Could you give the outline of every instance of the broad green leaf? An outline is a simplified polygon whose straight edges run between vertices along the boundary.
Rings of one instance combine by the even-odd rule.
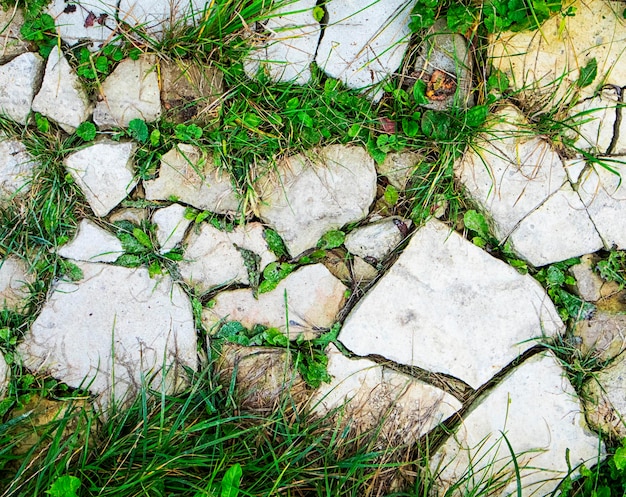
[[[45,493],[53,497],[78,497],[77,491],[81,485],[81,480],[74,476],[64,475],[57,478],[51,486]]]
[[[412,119],[403,118],[401,122],[403,132],[409,137],[414,137],[420,132],[420,127],[419,123]]]
[[[159,144],[161,135],[160,131],[158,129],[154,129],[150,134],[150,142],[153,146],[157,146]]]
[[[500,93],[505,91],[510,87],[510,82],[507,74],[502,71],[498,69],[492,69],[491,73],[487,81],[487,91],[495,90]]]
[[[90,122],[82,122],[78,127],[75,132],[77,136],[78,136],[85,141],[90,141],[94,139],[96,135],[97,130],[94,124]]]
[[[36,125],[39,131],[43,133],[47,133],[49,130],[50,125],[48,119],[44,116],[39,113],[36,113],[35,116]]]
[[[475,128],[481,126],[485,121],[487,117],[489,110],[487,105],[478,105],[469,109],[466,114],[466,122],[468,126]]]
[[[153,261],[148,267],[149,277],[152,278],[157,275],[158,275],[162,274],[162,270],[158,262],[157,261]]]
[[[464,224],[466,228],[476,233],[482,238],[487,239],[491,238],[489,226],[484,216],[480,213],[474,210],[468,210],[464,215]]]
[[[147,124],[142,120],[137,118],[130,121],[128,127],[128,131],[131,137],[135,139],[141,143],[145,143],[149,136]]]
[[[576,83],[578,87],[583,88],[591,85],[597,76],[597,62],[596,58],[592,58],[587,64],[587,65],[581,68],[580,71],[579,76]]]
[[[317,244],[318,248],[325,249],[331,249],[336,248],[340,246],[344,243],[345,239],[345,233],[339,230],[333,230],[326,233],[322,236]]]
[[[140,244],[149,249],[152,249],[153,247],[152,243],[148,235],[143,231],[139,228],[134,228],[132,233],[135,238]]]
[[[265,229],[263,236],[267,244],[269,249],[279,258],[289,256],[285,245],[282,239],[279,234],[275,231],[271,229]]]
[[[621,446],[617,449],[613,458],[613,463],[614,461],[615,466],[619,471],[623,471],[626,467],[626,447]]]
[[[320,6],[316,6],[313,10],[313,16],[316,22],[321,22],[325,14],[325,13],[324,9]]]
[[[385,187],[384,198],[385,202],[391,206],[393,206],[398,202],[399,196],[398,190],[392,185],[387,185],[386,189]]]
[[[229,468],[226,472],[222,480],[221,485],[221,490],[220,497],[238,497],[239,491],[241,480],[243,474],[242,469],[240,464],[236,463]]]
[[[425,105],[430,102],[426,96],[426,82],[422,80],[417,80],[413,87],[413,95],[416,105]]]

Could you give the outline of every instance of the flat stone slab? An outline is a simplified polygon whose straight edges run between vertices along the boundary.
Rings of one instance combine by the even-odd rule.
[[[310,65],[314,59],[321,31],[320,23],[313,18],[313,10],[317,4],[316,0],[297,0],[280,7],[269,13],[265,26],[265,30],[270,33],[269,38],[258,47],[252,50],[244,62],[244,69],[249,78],[254,78],[262,67],[272,81],[294,82],[298,84],[307,84],[311,78]]]
[[[215,305],[209,309],[204,309],[202,319],[207,330],[211,330],[221,321],[238,321],[245,327],[250,329],[256,324],[277,328],[288,334],[291,340],[301,336],[306,339],[314,338],[334,324],[338,313],[345,302],[346,287],[321,264],[302,267],[285,278],[272,291],[260,294],[255,298],[252,289],[244,289],[222,292],[215,297]],[[285,308],[285,293],[288,307]]]
[[[604,433],[617,439],[623,439],[626,435],[626,423],[624,422],[626,414],[626,362],[623,355],[608,367],[594,374],[583,387],[582,397],[585,401],[585,410],[589,424]]]
[[[395,152],[387,154],[384,161],[380,164],[376,164],[376,168],[379,174],[386,177],[391,185],[401,191],[407,188],[410,178],[415,169],[424,160],[424,156],[414,151],[405,151],[403,152]]]
[[[159,244],[161,253],[167,253],[177,246],[183,239],[187,228],[192,221],[185,218],[186,208],[179,204],[172,204],[171,206],[156,210],[152,216],[152,222],[157,225],[156,238]]]
[[[541,336],[552,336],[562,331],[564,327],[552,303],[541,286],[530,275],[522,275],[508,265],[494,258],[438,221],[432,220],[416,232],[404,251],[393,266],[355,307],[347,318],[338,338],[349,350],[361,356],[376,354],[397,362],[451,375],[477,388],[490,379],[515,358],[533,345],[532,339]]]
[[[75,5],[75,9],[68,8],[68,2],[64,0],[53,0],[45,11],[55,19],[56,28],[62,40],[70,46],[74,46],[81,41],[89,40],[86,46],[91,50],[97,50],[114,37],[117,26],[115,18],[117,1],[111,0],[72,0],[71,5]]]
[[[21,141],[10,139],[0,134],[0,206],[4,205],[12,200],[14,196],[27,193],[30,189],[30,183],[34,170],[38,165]]]
[[[614,128],[617,117],[617,107],[620,100],[617,89],[611,87],[603,89],[600,95],[587,99],[572,107],[569,113],[571,117],[577,139],[573,145],[575,148],[597,154],[604,154],[609,153],[614,134]]]
[[[343,82],[348,88],[363,89],[379,83],[397,70],[403,59],[411,33],[409,29],[410,16],[414,1],[400,0],[389,0],[385,2],[372,2],[365,4],[340,0],[331,0],[324,5],[328,16],[327,25],[317,50],[316,63],[328,75]],[[374,100],[380,98],[383,92],[377,91],[373,96]]]
[[[0,309],[8,309],[16,311],[21,311],[29,295],[28,285],[34,283],[34,278],[32,274],[29,274],[26,264],[20,259],[14,256],[10,256],[0,260]]]
[[[132,157],[135,148],[135,144],[131,142],[114,142],[110,140],[102,140],[78,151],[68,156],[64,161],[65,167],[72,176],[83,193],[95,214],[100,217],[105,216],[129,194],[135,186],[137,181],[134,176]]]
[[[411,221],[406,219],[396,218],[386,218],[357,228],[349,233],[345,239],[344,245],[349,252],[353,254],[364,258],[370,257],[380,261],[389,255],[405,237],[406,231],[411,225]]]
[[[25,125],[30,112],[33,99],[41,83],[43,73],[44,61],[38,54],[29,52],[19,56],[0,67],[0,112],[18,123]]]
[[[190,301],[180,287],[167,276],[152,280],[145,268],[132,269],[97,263],[75,262],[84,275],[79,282],[56,281],[41,312],[17,350],[27,368],[48,374],[76,388],[85,388],[99,396],[103,405],[107,405],[113,395],[117,401],[130,400],[144,381],[158,391],[163,380],[163,370],[167,371],[164,388],[168,393],[187,383],[183,366],[197,369],[196,334]]]
[[[320,386],[309,401],[314,413],[324,416],[335,409],[342,408],[341,416],[347,425],[358,433],[377,428],[382,424],[381,435],[395,441],[399,435],[404,443],[415,443],[418,439],[461,408],[462,404],[454,397],[435,387],[380,365],[368,359],[350,359],[345,356],[331,343],[326,350],[328,361],[327,371],[332,377],[331,383]]]
[[[198,292],[203,293],[221,285],[236,283],[249,285],[248,271],[242,253],[237,247],[253,252],[259,257],[259,271],[263,270],[267,264],[276,260],[275,256],[268,248],[263,236],[264,228],[260,223],[250,223],[244,226],[237,227],[231,232],[222,231],[209,224],[203,224],[198,231],[192,231],[186,241],[187,246],[184,252],[184,260],[179,263],[180,273],[185,282]]]
[[[212,156],[205,153],[195,146],[181,143],[177,145],[163,156],[157,178],[153,180],[144,181],[146,200],[169,200],[173,197],[179,201],[197,208],[221,214],[233,214],[237,212],[239,205],[238,197],[228,174],[218,170],[213,163]]]
[[[348,223],[359,221],[367,215],[376,193],[376,172],[373,160],[364,148],[339,145],[332,145],[309,153],[288,157],[276,166],[281,177],[273,183],[269,180],[257,187],[260,198],[258,210],[261,219],[276,230],[282,238],[291,255],[295,257],[304,251],[315,246],[322,235],[328,231],[339,228]]]
[[[472,408],[460,427],[431,459],[430,466],[441,468],[438,477],[440,496],[454,485],[459,485],[448,495],[461,496],[480,488],[485,495],[514,495],[516,490],[515,471],[512,460],[511,450],[515,453],[524,495],[549,495],[568,474],[568,465],[575,469],[581,462],[590,468],[605,456],[604,448],[597,435],[591,432],[586,426],[576,394],[556,360],[550,353],[542,353],[529,359],[519,366]],[[579,473],[576,468],[569,477],[575,478]]]
[[[194,24],[198,17],[204,10],[207,5],[212,5],[206,0],[120,0],[118,7],[119,20],[133,27],[142,29],[151,36],[161,39],[165,31]]]
[[[79,227],[74,239],[71,242],[60,247],[57,253],[62,257],[79,261],[94,262],[114,262],[118,257],[124,253],[121,241],[113,234],[87,219],[83,219],[80,223]]]
[[[24,53],[28,52],[28,43],[21,37],[20,29],[24,21],[22,9],[9,7],[7,10],[0,8],[0,33],[2,33],[0,40],[0,64],[4,64],[8,62],[12,59]]]

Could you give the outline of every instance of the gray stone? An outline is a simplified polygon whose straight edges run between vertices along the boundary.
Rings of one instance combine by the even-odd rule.
[[[467,40],[461,35],[450,30],[447,25],[446,19],[439,19],[429,30],[423,40],[420,51],[415,64],[416,77],[427,82],[426,97],[429,101],[424,107],[436,110],[444,110],[451,107],[466,108],[473,105],[473,99],[471,95],[472,79],[472,69]],[[446,91],[447,83],[453,83],[453,87],[448,87]]]
[[[212,155],[207,154],[195,146],[181,143],[173,148],[161,158],[161,165],[156,179],[144,182],[146,200],[169,200],[173,198],[202,210],[206,210],[222,214],[235,214],[240,204],[229,176],[226,172],[220,170],[214,165]]]
[[[285,278],[272,291],[260,294],[255,298],[253,290],[244,289],[222,292],[215,297],[215,306],[203,310],[202,321],[207,330],[213,330],[220,321],[240,321],[244,327],[251,328],[256,324],[280,329],[293,340],[301,336],[305,339],[315,338],[324,330],[331,327],[337,318],[337,314],[345,302],[345,291],[348,289],[321,264],[315,264],[302,267]],[[285,293],[289,308],[285,310]]]
[[[168,252],[177,246],[183,239],[187,228],[192,221],[185,218],[186,208],[178,203],[171,206],[156,210],[152,216],[152,222],[157,225],[156,237],[160,247],[160,252],[164,253]]]
[[[626,435],[626,360],[623,354],[608,367],[594,373],[583,387],[583,392],[581,396],[585,401],[585,407],[587,420],[591,426],[616,439],[622,440]]]
[[[8,309],[20,312],[26,303],[30,293],[27,285],[34,283],[34,276],[30,274],[26,265],[23,261],[15,256],[10,256],[0,260],[0,309]]]
[[[5,360],[1,351],[0,353],[0,401],[4,399],[9,383],[10,376],[10,369]]]
[[[148,213],[147,209],[137,208],[123,208],[116,211],[109,216],[109,222],[114,223],[120,221],[128,221],[139,226],[144,221],[148,220]]]
[[[295,257],[307,249],[314,247],[324,233],[341,227],[347,223],[359,221],[366,216],[376,194],[376,172],[373,160],[363,148],[332,145],[304,155],[300,154],[286,158],[277,167],[281,178],[275,181],[265,178],[265,183],[257,183],[260,200],[259,212],[260,217],[280,234],[291,255]]]
[[[263,236],[264,229],[260,223],[251,223],[236,228],[231,232],[221,231],[209,224],[203,224],[199,231],[193,231],[188,237],[183,261],[179,264],[180,272],[185,282],[197,291],[202,293],[221,285],[233,283],[249,284],[248,273],[241,253],[237,247],[252,251],[260,257],[260,271],[269,263],[276,260],[274,254],[270,252]]]
[[[508,238],[511,248],[521,257],[536,267],[597,251],[603,247],[603,243],[595,227],[577,193],[573,191],[570,185],[566,184],[557,192],[549,198],[538,208],[522,220]]]
[[[574,289],[575,293],[588,302],[597,302],[602,296],[601,289],[605,282],[595,270],[594,272],[595,262],[590,254],[581,257],[581,263],[571,266],[568,271],[575,278],[576,282]]]
[[[622,107],[620,111],[621,117],[617,131],[616,139],[611,153],[615,155],[619,155],[623,156],[626,155],[626,114],[623,109],[625,108]],[[623,106],[626,103],[626,92],[622,89],[620,102]]]
[[[380,429],[380,435],[395,442],[400,438],[404,443],[414,443],[438,424],[459,410],[462,404],[452,396],[437,388],[382,366],[368,359],[348,359],[331,343],[326,350],[328,361],[327,371],[332,377],[331,383],[320,385],[309,402],[314,413],[324,416],[335,409],[343,408],[341,412],[342,419],[358,434],[374,429]]]
[[[387,177],[389,183],[399,190],[405,190],[412,174],[416,168],[424,159],[422,155],[416,152],[410,151],[409,152],[389,153],[381,164],[376,165],[377,170],[380,175]]]
[[[155,57],[148,55],[141,55],[138,60],[126,59],[121,62],[102,84],[101,93],[101,99],[95,107],[93,117],[94,123],[101,129],[109,129],[113,127],[127,127],[132,119],[141,119],[147,122],[155,121],[161,114],[160,92]]]
[[[584,357],[592,357],[602,361],[609,361],[616,358],[626,350],[626,315],[613,313],[598,309],[590,319],[582,320],[576,323],[573,334],[580,339],[579,348]]]
[[[397,362],[451,375],[464,381],[474,388],[478,388],[519,355],[533,345],[532,339],[543,335],[552,336],[562,331],[564,327],[552,303],[541,286],[530,275],[521,275],[513,268],[491,256],[438,221],[432,220],[414,234],[406,249],[391,268],[355,307],[346,320],[338,338],[350,350],[359,355],[377,354]]]
[[[105,216],[127,196],[137,183],[133,173],[132,155],[136,146],[131,142],[123,142],[119,143],[108,140],[102,140],[78,151],[68,156],[64,162],[66,168],[82,191],[95,214],[100,217]]]
[[[164,380],[163,391],[171,393],[187,383],[183,365],[196,371],[197,365],[196,335],[191,305],[188,298],[177,284],[168,276],[153,280],[144,268],[132,269],[97,263],[76,262],[84,277],[78,282],[56,281],[41,312],[17,350],[25,367],[48,374],[73,387],[83,387],[100,396],[101,403],[106,406],[113,397],[117,402],[131,400],[143,383],[159,391]]]
[[[30,183],[34,169],[37,165],[32,156],[26,151],[26,147],[20,142],[16,140],[8,139],[4,136],[0,134],[0,206],[5,205],[16,195],[24,194],[30,190]]]
[[[386,258],[398,245],[403,240],[405,236],[396,223],[399,222],[404,224],[407,228],[411,226],[411,221],[399,218],[388,218],[371,223],[355,229],[346,236],[344,245],[349,252],[363,258],[370,257],[380,261]]]
[[[210,3],[206,0],[120,0],[118,10],[119,20],[135,28],[143,29],[148,35],[161,39],[164,33],[173,29],[194,24],[199,16]]]
[[[82,45],[92,50],[100,49],[106,42],[112,41],[117,27],[115,19],[116,7],[116,2],[112,0],[74,0],[70,3],[76,6],[76,10],[67,9],[69,3],[65,0],[55,0],[47,7],[46,12],[54,18],[57,30],[62,40],[71,47],[82,41],[86,40],[90,42]],[[92,17],[91,23],[87,21]]]
[[[21,124],[25,125],[30,112],[33,99],[42,81],[44,60],[37,54],[33,53],[26,53],[15,58],[10,62],[0,67],[0,113]]]
[[[521,126],[526,120],[516,108],[509,106],[496,113],[497,122],[488,133],[481,135],[474,146],[469,148],[463,157],[455,166],[455,173],[472,199],[493,218],[495,234],[499,240],[504,240],[520,221],[540,205],[566,182],[566,174],[560,157],[546,140],[528,133]]]
[[[21,35],[20,30],[24,20],[22,10],[16,7],[11,7],[5,10],[0,7],[0,64],[5,64],[13,58],[22,54],[28,51],[28,43],[24,41]]]
[[[511,451],[515,454],[524,495],[549,495],[566,476],[574,478],[580,473],[577,468],[568,473],[569,467],[576,468],[582,463],[590,468],[605,456],[604,448],[597,435],[589,431],[585,424],[576,394],[556,360],[550,353],[542,353],[531,358],[519,366],[472,408],[460,427],[436,453],[429,465],[441,469],[438,475],[439,493],[457,497],[480,488],[483,494],[503,496],[514,494],[517,484]],[[451,485],[458,485],[453,491]]]
[[[57,122],[62,129],[70,134],[74,132],[76,128],[90,116],[92,109],[91,103],[76,74],[59,48],[55,46],[52,50],[48,58],[41,88],[32,102],[32,110],[40,113]]]
[[[316,0],[296,0],[288,3],[269,13],[264,28],[271,35],[258,47],[251,51],[244,63],[244,69],[248,77],[254,78],[261,67],[273,81],[294,82],[298,84],[307,84],[311,78],[310,65],[314,59],[321,31],[320,24],[313,18],[313,10],[316,5]]]
[[[573,145],[575,148],[593,153],[603,154],[608,153],[613,138],[615,122],[617,118],[617,106],[620,98],[615,88],[610,87],[604,89],[600,95],[583,101],[576,105],[570,110],[571,124],[574,128],[574,136],[576,140]]]
[[[94,262],[113,262],[124,252],[121,241],[111,233],[100,227],[93,222],[87,219],[83,219],[80,224],[74,239],[71,242],[60,247],[57,253],[62,257],[79,261]]]
[[[376,85],[395,72],[402,62],[411,33],[408,26],[414,1],[398,0],[391,0],[384,2],[371,2],[365,5],[358,2],[347,2],[343,0],[331,0],[324,5],[328,16],[327,25],[317,50],[316,64],[331,77],[338,79],[350,88],[361,89]],[[371,96],[375,99],[381,98],[383,92],[378,90]]]

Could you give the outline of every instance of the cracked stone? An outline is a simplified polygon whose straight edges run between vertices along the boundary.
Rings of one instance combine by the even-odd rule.
[[[586,425],[576,393],[553,356],[548,352],[531,357],[510,373],[491,391],[478,400],[478,406],[472,407],[459,428],[437,452],[430,462],[430,467],[441,468],[437,477],[440,496],[448,489],[451,496],[461,496],[478,488],[490,495],[513,495],[517,484],[515,472],[518,467],[524,495],[549,495],[567,475],[573,478],[579,475],[577,467],[582,463],[591,468],[605,456],[604,448],[597,435],[591,432]],[[513,467],[511,451],[515,453],[517,466]]]
[[[44,60],[37,54],[29,52],[19,56],[4,65],[0,66],[0,112],[18,123],[25,125],[27,121],[35,94],[39,88],[43,74]]]
[[[626,435],[626,425],[624,421],[626,414],[626,361],[623,353],[618,359],[602,370],[594,373],[583,387],[582,397],[585,401],[587,420],[591,426],[616,439],[623,439]]]
[[[0,7],[0,64],[5,64],[15,57],[28,52],[28,43],[22,37],[20,31],[22,25],[24,21],[22,9],[10,7],[6,10]]]
[[[405,190],[412,174],[416,168],[424,159],[422,155],[416,152],[411,151],[409,152],[396,152],[387,154],[384,161],[380,164],[375,164],[379,174],[386,177],[391,185],[401,191]]]
[[[349,350],[359,355],[378,354],[396,362],[454,376],[476,389],[485,383],[515,358],[533,345],[532,339],[543,335],[552,336],[563,331],[564,326],[544,289],[529,275],[521,275],[514,269],[466,240],[439,221],[432,220],[416,232],[398,260],[355,307],[345,321],[338,338]]]
[[[68,0],[55,0],[47,7],[46,12],[54,18],[57,31],[62,40],[70,46],[74,46],[85,39],[90,42],[82,45],[93,51],[101,48],[104,44],[113,40],[117,28],[116,17],[116,2],[109,0],[72,0],[71,4],[76,6],[76,10],[68,9]],[[92,23],[86,21],[91,16],[95,17]]]
[[[156,210],[152,216],[152,222],[157,226],[156,237],[160,247],[160,253],[167,253],[176,247],[183,239],[187,228],[192,221],[185,218],[186,208],[179,204],[172,204],[171,206]]]
[[[221,320],[238,321],[245,327],[250,329],[256,324],[279,329],[288,335],[290,339],[294,340],[301,336],[305,339],[312,339],[333,325],[341,308],[345,302],[346,287],[321,264],[315,264],[302,267],[285,278],[270,292],[259,294],[256,299],[252,289],[243,289],[218,293],[214,300],[215,306],[203,310],[202,321],[207,330],[213,330]],[[285,309],[285,293],[287,299],[288,309]]]
[[[198,18],[207,7],[207,0],[120,0],[118,10],[119,20],[135,28],[140,28],[159,40],[163,38],[164,32],[195,24]]]
[[[582,320],[577,322],[573,332],[574,336],[579,337],[580,341],[579,348],[584,357],[592,357],[596,358],[600,361],[609,361],[615,359],[626,350],[626,315],[613,313],[602,310],[596,310],[593,316],[589,319]]]
[[[180,287],[168,276],[152,279],[145,268],[132,269],[98,263],[76,262],[84,276],[79,282],[56,281],[41,312],[17,350],[25,367],[52,376],[74,388],[86,388],[98,396],[103,407],[113,398],[117,401],[131,401],[144,381],[159,392],[163,381],[164,391],[172,393],[187,384],[187,378],[182,367],[197,368],[196,332],[190,302]],[[79,342],[83,347],[68,346]]]
[[[586,100],[572,107],[570,114],[572,118],[572,124],[576,130],[574,136],[577,138],[572,147],[595,153],[604,154],[609,152],[609,148],[613,139],[615,122],[617,118],[617,108],[619,97],[616,88],[604,88],[600,95]]]
[[[22,143],[16,140],[8,139],[0,133],[0,206],[4,206],[9,202],[17,195],[22,195],[26,193],[30,190],[30,183],[34,170],[38,165]]]
[[[402,241],[406,235],[400,229],[408,229],[412,224],[410,220],[398,218],[387,218],[360,227],[355,229],[346,236],[344,245],[349,252],[360,257],[365,258],[370,257],[380,261],[386,258]],[[398,224],[404,225],[404,228],[399,228]]]
[[[105,216],[125,198],[136,185],[132,162],[132,157],[135,147],[133,142],[114,142],[110,140],[101,140],[68,156],[64,162],[66,168],[72,176],[85,196],[94,213],[100,217]]]
[[[71,242],[59,248],[58,253],[61,257],[80,261],[93,262],[113,262],[124,252],[121,241],[114,235],[88,219],[82,219],[75,237]]]
[[[22,260],[14,256],[10,256],[0,260],[0,309],[8,309],[19,312],[23,309],[30,294],[28,286],[35,281],[33,275],[29,273],[27,266]]]
[[[601,290],[605,282],[594,269],[596,262],[591,254],[587,254],[581,257],[581,262],[570,267],[567,271],[575,278],[576,282],[573,291],[584,300],[588,302],[595,302],[602,298]]]

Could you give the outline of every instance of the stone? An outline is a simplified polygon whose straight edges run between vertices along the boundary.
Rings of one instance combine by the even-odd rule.
[[[261,68],[271,80],[278,82],[293,82],[299,84],[307,84],[311,78],[310,65],[314,59],[321,31],[320,24],[314,19],[313,10],[316,5],[316,0],[297,0],[288,3],[269,13],[263,29],[269,33],[269,37],[257,47],[253,49],[244,61],[244,69],[248,77],[254,78]]]
[[[161,253],[167,253],[176,247],[183,239],[187,228],[192,221],[185,218],[186,208],[179,204],[172,204],[171,206],[156,210],[152,216],[152,222],[157,226],[156,237],[159,244]]]
[[[600,95],[583,101],[576,105],[570,110],[571,122],[574,137],[576,137],[573,147],[596,154],[608,154],[613,139],[615,123],[617,118],[617,106],[620,98],[615,88],[610,87],[603,89]]]
[[[573,191],[570,185],[566,184],[563,188],[550,197],[538,208],[522,220],[510,235],[508,241],[512,250],[535,267],[545,266],[549,264],[596,251],[604,246],[596,228],[589,216],[577,193]]]
[[[426,93],[427,102],[423,107],[435,110],[445,110],[449,108],[466,108],[473,105],[473,99],[471,95],[472,83],[472,67],[467,40],[461,35],[452,31],[448,28],[446,19],[441,19],[436,21],[424,37],[415,65],[415,73],[418,79],[424,80],[427,84]]]
[[[33,99],[41,83],[43,72],[44,61],[38,54],[29,52],[18,56],[11,61],[4,65],[0,66],[0,113],[23,125],[27,123],[28,116],[30,112]]]
[[[431,220],[416,232],[397,261],[354,308],[346,319],[338,339],[347,349],[360,356],[376,354],[396,362],[454,376],[477,389],[527,349],[533,346],[532,339],[543,336],[553,336],[563,331],[564,327],[552,303],[541,286],[530,275],[521,275],[514,269],[463,238],[439,221]]]
[[[17,195],[22,195],[26,193],[30,190],[30,183],[34,170],[38,165],[22,143],[16,140],[10,139],[0,133],[0,206],[4,206],[9,202]]]
[[[623,107],[618,107],[618,111],[620,118],[618,128],[617,126],[615,141],[614,141],[612,149],[610,150],[611,154],[615,155],[626,156],[626,119],[624,119],[625,115]],[[626,102],[626,93],[622,88],[620,102],[623,106]]]
[[[83,41],[89,41],[81,45],[93,51],[98,49],[108,42],[112,42],[117,30],[116,13],[116,2],[109,0],[74,0],[70,3],[77,9],[67,9],[69,3],[64,0],[53,0],[45,11],[54,18],[57,31],[63,42],[70,46],[74,46]],[[92,21],[88,22],[90,17],[94,17]]]
[[[192,231],[186,241],[187,246],[184,252],[184,259],[179,265],[180,273],[185,282],[198,292],[204,293],[218,286],[234,283],[249,284],[248,273],[242,254],[237,247],[254,252],[259,258],[259,271],[263,270],[267,264],[276,260],[275,255],[269,251],[263,235],[264,229],[260,223],[251,223],[236,228],[231,232],[221,231],[209,224],[203,224],[198,231]]]
[[[516,481],[511,452],[515,454],[524,495],[549,495],[565,477],[577,478],[580,464],[592,467],[605,456],[604,447],[597,436],[586,427],[577,395],[556,360],[548,351],[532,357],[510,372],[495,388],[484,395],[470,409],[458,429],[435,454],[429,467],[441,469],[437,477],[439,495],[459,496],[480,488],[485,495],[513,495],[516,490]]]
[[[110,140],[101,140],[68,156],[64,161],[65,167],[72,176],[83,193],[96,216],[105,216],[125,198],[135,186],[137,181],[134,176],[132,157],[135,147],[132,142],[114,142]]]
[[[141,27],[148,35],[153,36],[159,40],[163,38],[164,32],[194,24],[210,3],[205,0],[119,0],[118,5],[118,16],[121,21],[136,29]]]
[[[41,312],[17,350],[22,359],[24,367],[50,375],[74,388],[85,388],[99,396],[100,405],[107,406],[111,400],[129,402],[142,385],[172,393],[188,382],[183,367],[197,368],[196,334],[190,301],[179,286],[168,276],[152,279],[145,268],[133,269],[97,263],[76,262],[84,277],[78,282],[56,281]],[[82,344],[78,348],[67,344]]]
[[[351,287],[356,285],[367,284],[378,276],[378,270],[358,256],[352,257],[344,250],[340,249],[334,249],[332,250],[327,250],[323,263],[328,270],[337,278]]]
[[[9,383],[10,377],[10,369],[4,358],[2,352],[0,352],[0,401],[4,399]]]
[[[399,68],[407,48],[411,32],[408,26],[414,1],[398,0],[391,0],[384,2],[375,2],[364,5],[358,2],[347,2],[343,0],[331,0],[324,5],[328,17],[325,30],[318,47],[315,62],[328,75],[343,82],[348,88],[363,89],[376,85],[391,75]],[[375,101],[382,96],[382,91],[377,88],[371,96]]]
[[[148,55],[142,55],[136,60],[124,59],[104,81],[102,85],[99,100],[94,110],[93,121],[101,129],[109,129],[113,127],[121,127],[126,128],[133,119],[141,119],[147,122],[154,122],[161,114],[160,92],[155,57]]]
[[[32,104],[32,111],[38,112],[55,121],[67,134],[72,134],[81,123],[88,119],[91,114],[92,108],[90,101],[76,74],[59,48],[55,46],[49,54],[44,75],[40,90],[34,98]]]
[[[581,262],[570,267],[567,271],[575,278],[576,282],[574,288],[574,292],[587,302],[595,302],[602,298],[601,290],[605,282],[598,273],[594,271],[596,263],[590,254],[588,254],[581,257]]]
[[[223,73],[216,68],[208,65],[203,65],[197,62],[184,60],[160,61],[161,85],[161,99],[164,107],[167,112],[167,117],[174,122],[183,123],[193,119],[207,121],[211,116],[216,116],[219,109],[220,98],[223,93]]]
[[[24,261],[15,256],[8,256],[0,261],[0,309],[7,309],[19,312],[25,307],[30,293],[28,286],[34,282],[34,277],[29,271]]]
[[[567,178],[561,159],[549,142],[542,138],[528,133],[523,127],[525,119],[519,111],[510,105],[495,113],[496,124],[488,132],[480,136],[474,146],[469,148],[462,158],[455,165],[455,175],[460,181],[468,194],[492,219],[496,237],[500,240],[505,240],[518,223],[539,206],[551,195],[562,187]]]
[[[386,177],[391,185],[401,191],[405,190],[413,173],[417,167],[424,159],[422,155],[416,152],[411,151],[407,152],[395,152],[387,154],[384,160],[381,164],[376,164],[378,174]]]
[[[57,253],[62,257],[79,261],[94,262],[113,262],[124,252],[121,241],[113,234],[87,219],[82,219],[75,237],[71,242],[60,247]]]
[[[301,336],[305,339],[312,339],[333,325],[345,301],[346,287],[321,264],[315,264],[302,267],[285,278],[272,291],[260,294],[255,298],[253,290],[243,289],[219,293],[214,299],[215,306],[203,310],[202,321],[207,330],[215,330],[219,323],[225,321],[239,321],[245,328],[251,328],[256,324],[279,329],[288,335],[292,341]],[[289,308],[285,310],[285,298]]]
[[[324,417],[334,410],[341,408],[340,415],[343,422],[359,434],[378,428],[381,436],[393,441],[407,444],[414,443],[438,424],[457,412],[462,406],[461,402],[444,391],[367,359],[350,359],[345,356],[331,343],[326,350],[328,361],[327,370],[333,380],[328,384],[322,384],[315,392],[309,402],[314,413]]]
[[[358,285],[362,284],[366,284],[375,279],[378,275],[377,269],[359,257],[355,257],[352,264],[352,279],[353,283]]]
[[[577,11],[574,16],[555,16],[542,24],[541,31],[529,30],[517,32],[503,32],[492,35],[488,43],[488,64],[506,73],[511,84],[510,89],[529,111],[544,112],[572,96],[572,90],[584,67],[593,59],[597,60],[597,77],[587,86],[576,90],[582,99],[592,97],[600,84],[623,86],[626,76],[626,56],[623,49],[626,38],[626,20],[622,17],[623,6],[620,2],[599,0],[584,1],[578,0],[571,5]]]
[[[624,421],[626,414],[626,363],[623,353],[618,359],[600,371],[594,373],[583,386],[581,398],[585,400],[586,419],[592,427],[615,439],[620,440],[626,437],[626,425]]]
[[[212,155],[207,154],[195,146],[181,143],[175,146],[161,158],[161,165],[156,179],[144,181],[146,200],[169,200],[173,197],[179,201],[197,208],[221,214],[235,214],[239,206],[239,201],[229,176],[226,172],[220,170],[214,165]]]
[[[16,7],[11,7],[5,10],[0,7],[0,64],[5,64],[15,57],[28,52],[28,43],[22,37],[20,31],[22,25],[24,21],[23,13],[21,9]]]
[[[610,361],[616,358],[626,350],[626,315],[622,314],[617,314],[598,309],[590,319],[581,320],[576,323],[573,333],[575,337],[579,337],[580,341],[579,348],[584,357],[592,357],[598,359],[598,361]]]
[[[358,221],[364,218],[375,198],[376,190],[376,172],[373,160],[364,148],[339,145],[331,145],[308,154],[300,154],[286,158],[276,166],[281,178],[273,182],[265,177],[265,184],[260,181],[257,187],[260,199],[258,210],[260,218],[279,233],[291,255],[295,257],[307,249],[314,247],[322,235],[331,230],[340,228],[345,224]]]
[[[355,229],[348,234],[345,239],[344,245],[349,252],[363,258],[371,258],[381,261],[387,257],[400,243],[405,238],[405,233],[401,229],[407,230],[411,225],[411,221],[406,219],[398,218],[385,218],[385,219],[368,224]],[[399,228],[397,223],[403,223],[405,228]]]
[[[110,214],[109,219],[109,223],[114,223],[120,221],[128,221],[138,226],[148,219],[148,213],[147,209],[139,208],[122,208]]]

